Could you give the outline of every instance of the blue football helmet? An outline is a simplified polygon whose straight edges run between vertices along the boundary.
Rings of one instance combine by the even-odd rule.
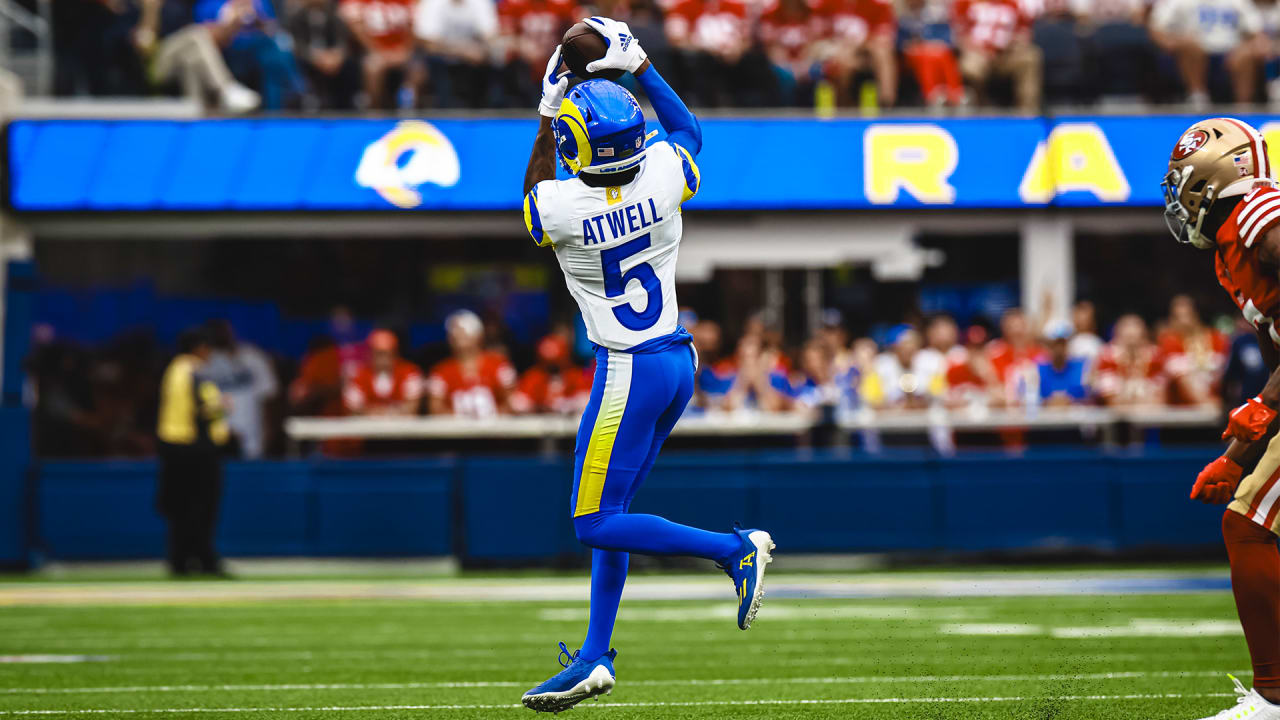
[[[644,114],[634,96],[622,86],[605,79],[591,79],[577,85],[568,92],[552,124],[558,158],[568,172],[617,173],[636,167],[643,159],[646,138]]]

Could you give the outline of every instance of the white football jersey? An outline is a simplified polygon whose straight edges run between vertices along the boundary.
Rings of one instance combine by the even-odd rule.
[[[675,288],[675,270],[682,233],[681,205],[698,191],[699,172],[690,154],[681,147],[664,141],[651,144],[634,180],[622,186],[592,187],[578,179],[540,181],[525,198],[524,210],[527,230],[538,245],[553,247],[569,288],[583,315],[589,339],[598,345],[616,350],[626,350],[676,331],[678,311]]]

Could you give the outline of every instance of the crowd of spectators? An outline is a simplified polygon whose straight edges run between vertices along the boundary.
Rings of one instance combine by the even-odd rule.
[[[784,351],[778,335],[755,321],[733,347],[725,346],[716,322],[701,319],[692,328],[703,364],[698,373],[696,406],[709,410],[753,408],[777,411],[833,406],[840,410],[1032,408],[1047,406],[1098,405],[1114,407],[1195,406],[1220,407],[1227,382],[1234,379],[1233,393],[1265,380],[1266,372],[1257,349],[1245,344],[1231,345],[1225,332],[1203,324],[1190,299],[1181,295],[1172,301],[1169,316],[1151,328],[1137,314],[1118,317],[1106,342],[1099,336],[1092,303],[1082,301],[1073,308],[1071,321],[1036,323],[1020,309],[1009,309],[1000,319],[996,338],[982,323],[962,328],[950,316],[938,315],[919,326],[908,322],[889,328],[880,342],[868,337],[849,340],[836,315],[793,356]]]
[[[54,4],[57,94],[135,95],[178,90],[230,112],[288,109],[380,109],[533,107],[540,85],[537,76],[565,28],[582,17],[603,13],[626,21],[671,82],[697,106],[860,106],[1006,104],[1034,110],[1044,102],[1077,104],[1109,99],[1191,103],[1280,101],[1280,6],[1273,0],[324,0],[61,0]]]
[[[1136,314],[1120,315],[1105,333],[1098,328],[1092,303],[1081,301],[1072,308],[1070,321],[1042,322],[1016,308],[1007,310],[994,326],[981,322],[964,327],[945,314],[896,325],[869,337],[850,337],[838,311],[827,310],[820,328],[803,342],[791,345],[758,314],[747,319],[738,338],[726,338],[719,323],[686,309],[682,314],[700,359],[690,413],[750,416],[760,412],[825,414],[832,419],[859,413],[933,409],[975,411],[1092,405],[1121,408],[1189,407],[1228,408],[1241,403],[1265,383],[1268,373],[1252,331],[1242,323],[1205,324],[1188,296],[1173,298],[1167,315],[1152,326]],[[198,373],[221,390],[237,454],[252,458],[283,451],[282,421],[285,416],[450,416],[481,418],[536,413],[571,415],[581,412],[590,395],[594,366],[581,360],[573,327],[560,324],[538,341],[518,370],[498,328],[465,309],[446,318],[446,348],[423,366],[406,357],[396,333],[384,328],[362,333],[348,312],[337,310],[328,336],[319,338],[295,366],[237,338],[228,322],[211,322],[204,330],[214,350]],[[145,455],[152,452],[157,376],[165,358],[145,338],[129,336],[95,354],[39,338],[29,365],[38,448],[46,455]],[[359,447],[333,442],[328,449],[341,454]]]
[[[735,342],[724,339],[719,323],[684,311],[699,358],[693,412],[790,412],[826,406],[843,411],[942,408],[1029,408],[1045,406],[1096,405],[1115,407],[1200,406],[1217,408],[1265,381],[1266,371],[1249,332],[1245,341],[1233,344],[1229,337],[1241,328],[1223,330],[1204,324],[1189,297],[1179,295],[1171,302],[1168,316],[1152,327],[1136,314],[1120,315],[1105,341],[1099,334],[1091,302],[1074,306],[1070,322],[1037,323],[1016,307],[1004,313],[994,334],[982,323],[962,328],[948,315],[937,315],[918,325],[906,322],[888,329],[879,341],[870,337],[849,338],[837,311],[827,311],[823,326],[797,348],[786,348],[781,334],[754,315]],[[299,408],[308,408],[312,394],[343,385],[342,403],[328,406],[327,414],[443,414],[480,418],[507,414],[580,412],[589,395],[594,367],[573,361],[571,329],[559,326],[538,343],[534,363],[519,373],[500,344],[488,344],[485,323],[471,311],[458,311],[446,320],[450,356],[423,370],[397,355],[394,335],[378,329],[361,345],[369,357],[358,360],[344,381],[335,345],[319,349],[307,358],[290,394]],[[305,369],[316,363],[331,369],[327,383],[318,384]]]

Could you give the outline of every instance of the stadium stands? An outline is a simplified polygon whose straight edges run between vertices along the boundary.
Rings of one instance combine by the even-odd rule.
[[[1276,87],[1274,4],[1248,2],[1220,24],[1185,0],[1160,0],[1154,3],[1051,0],[710,0],[527,0],[469,1],[456,10],[437,0],[125,0],[67,0],[16,13],[13,56],[34,59],[20,64],[34,94],[111,96],[183,94],[202,98],[223,111],[383,109],[530,107],[536,103],[537,75],[562,31],[578,18],[599,13],[626,19],[683,93],[700,106],[909,107],[1017,106],[1033,110],[1042,103],[1076,105],[1104,102],[1247,102],[1274,99]]]

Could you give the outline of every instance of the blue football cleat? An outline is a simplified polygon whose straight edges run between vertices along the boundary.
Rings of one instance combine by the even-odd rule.
[[[738,595],[738,625],[740,629],[747,630],[757,615],[764,595],[763,580],[766,567],[772,560],[771,551],[776,547],[769,533],[762,530],[744,530],[737,527],[734,531],[742,540],[742,547],[724,563],[719,565],[733,581]]]
[[[564,670],[527,692],[521,698],[525,706],[536,711],[557,713],[571,708],[578,703],[586,699],[610,693],[617,682],[612,662],[617,654],[617,650],[611,650],[593,661],[585,661],[580,658],[579,652],[569,653],[565,644],[561,641],[558,659]]]

